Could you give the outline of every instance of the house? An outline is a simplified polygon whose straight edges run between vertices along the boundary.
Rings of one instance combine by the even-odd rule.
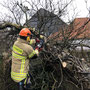
[[[90,50],[90,48],[88,47],[84,47],[86,46],[90,46],[90,18],[76,18],[73,22],[73,30],[71,34],[72,34],[72,37],[76,37],[75,38],[73,42],[78,44],[79,43],[83,44],[84,45],[83,48],[85,50]],[[79,49],[80,49],[80,47],[76,47]]]
[[[67,39],[71,44],[73,44],[75,46],[74,51],[76,52],[77,56],[81,54],[80,53],[81,53],[84,58],[88,57],[89,56],[90,58],[90,18],[75,18],[73,22],[67,27],[69,28],[64,28],[62,31],[61,29],[57,32],[49,36],[50,39],[54,38],[55,41],[60,42],[66,42]],[[77,52],[81,52],[79,53]]]
[[[75,38],[78,39],[86,39],[84,38],[89,39],[90,39],[90,18],[76,18],[73,22],[73,27],[72,25],[73,29],[71,30],[73,30],[71,34],[73,35],[71,36],[75,36],[77,34],[79,35]]]
[[[90,46],[90,18],[76,18],[67,28],[63,28],[63,30],[60,29],[59,31],[50,35],[49,38],[53,38],[57,36],[59,37],[55,38],[55,40],[63,40],[63,38],[68,38],[69,40],[73,40],[74,43],[78,43],[82,41],[82,43],[83,43]]]
[[[58,32],[58,30],[63,28],[64,27],[68,26],[66,23],[61,20],[58,16],[53,13],[41,8],[41,9],[36,12],[31,18],[32,19],[28,20],[26,24],[30,26],[35,27],[35,28],[40,30],[40,31],[44,32],[45,35],[48,36],[53,33]]]
[[[72,43],[74,44],[78,44],[78,45],[75,50],[74,48],[74,52],[76,49],[76,55],[77,57],[81,57],[88,61],[90,60],[90,18],[76,18],[73,22],[73,26],[74,24],[73,28],[72,37],[76,35],[76,36]]]

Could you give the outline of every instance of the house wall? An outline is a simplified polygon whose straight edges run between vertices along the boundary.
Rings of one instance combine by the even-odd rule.
[[[78,57],[83,58],[89,61],[90,63],[90,39],[86,40],[74,40],[73,43],[74,44],[78,45],[72,52],[72,54],[73,54]],[[82,45],[87,45],[85,46]],[[81,44],[79,44],[79,43],[80,43]],[[87,48],[87,46],[88,46],[88,47]]]

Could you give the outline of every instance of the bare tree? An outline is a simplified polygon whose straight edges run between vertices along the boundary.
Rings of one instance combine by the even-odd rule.
[[[48,41],[45,44],[43,52],[40,54],[40,58],[37,58],[37,60],[33,60],[31,63],[30,71],[32,78],[32,84],[33,84],[31,88],[38,90],[42,89],[41,90],[45,89],[46,90],[49,88],[52,90],[59,89],[64,90],[68,90],[67,86],[71,85],[70,90],[74,87],[74,89],[73,90],[79,89],[77,90],[84,90],[83,87],[82,78],[80,78],[80,73],[78,73],[79,71],[81,72],[85,70],[86,70],[83,66],[80,61],[81,59],[76,58],[76,57],[71,55],[67,50],[64,51],[64,49],[66,49],[70,50],[70,49],[72,46],[71,42],[82,33],[87,29],[85,29],[81,31],[79,31],[83,28],[89,23],[90,19],[87,20],[82,26],[78,28],[73,31],[73,25],[75,26],[77,26],[73,24],[73,22],[69,25],[72,25],[68,27],[68,25],[65,26],[65,23],[64,26],[60,30],[56,36],[52,38],[49,37]],[[56,15],[52,15],[54,14],[52,13],[57,14],[58,19],[62,16],[66,14],[67,14],[67,8],[73,0],[70,0],[68,3],[68,0],[58,0],[58,2],[55,2],[55,0],[38,0],[35,2],[36,0],[23,0],[19,1],[13,0],[8,1],[10,2],[5,2],[1,4],[4,7],[11,13],[4,16],[8,18],[1,18],[0,29],[2,31],[5,33],[6,33],[6,35],[4,34],[3,44],[6,43],[4,44],[8,45],[7,50],[11,49],[13,43],[18,36],[18,32],[23,28],[26,27],[30,28],[31,31],[38,39],[41,32],[45,32],[47,31],[46,28],[47,23],[51,21],[51,22],[49,26],[53,25],[53,20],[50,19],[55,18],[56,20]],[[0,80],[5,82],[4,83],[5,86],[7,86],[3,88],[9,90],[13,90],[11,85],[15,84],[10,82],[12,82],[9,75],[7,74],[9,71],[7,72],[7,69],[5,69],[6,70],[3,74],[4,78]],[[36,31],[33,27],[28,24],[31,17],[35,17],[33,15],[36,13],[37,10],[37,15],[36,17],[38,17],[37,21],[39,21],[37,27]],[[51,12],[49,16],[48,14],[48,17],[43,16],[39,16],[42,14],[38,13],[38,12],[40,8],[43,8],[48,11]],[[58,41],[57,38],[59,39],[61,37],[62,42],[56,42]],[[71,34],[74,32],[79,32],[75,35]],[[9,80],[6,80],[6,73],[8,78],[9,76]],[[5,68],[9,67],[8,64],[7,64]],[[9,52],[10,54],[11,56],[11,52]],[[39,69],[41,71],[38,71]],[[3,77],[1,76],[0,76],[1,78]],[[38,72],[36,73],[37,70]],[[12,44],[11,42],[12,40]],[[73,46],[75,46],[74,44]],[[45,13],[44,14],[45,16]],[[45,28],[45,31],[44,29]]]

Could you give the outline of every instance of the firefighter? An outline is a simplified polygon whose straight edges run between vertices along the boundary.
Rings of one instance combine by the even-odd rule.
[[[20,31],[19,35],[19,39],[18,37],[14,44],[12,50],[12,58],[11,73],[11,77],[13,80],[19,84],[19,88],[20,90],[24,90],[24,84],[26,80],[28,74],[29,68],[29,59],[30,59],[36,56],[39,56],[39,52],[43,49],[41,49],[43,44],[43,41],[38,40],[39,41],[35,40],[32,40],[31,37],[31,33],[29,29],[28,28],[24,28]],[[37,42],[39,42],[40,41],[40,43],[38,43],[38,44],[35,49],[35,51],[33,48],[30,44]]]

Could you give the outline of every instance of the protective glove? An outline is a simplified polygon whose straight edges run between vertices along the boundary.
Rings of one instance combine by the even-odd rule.
[[[39,43],[40,42],[39,38],[37,38],[35,39],[36,43]]]
[[[42,35],[40,35],[40,39],[43,39],[45,37]]]
[[[43,39],[45,41],[43,42],[47,42],[47,38],[45,36],[41,35],[40,34],[40,39]]]

